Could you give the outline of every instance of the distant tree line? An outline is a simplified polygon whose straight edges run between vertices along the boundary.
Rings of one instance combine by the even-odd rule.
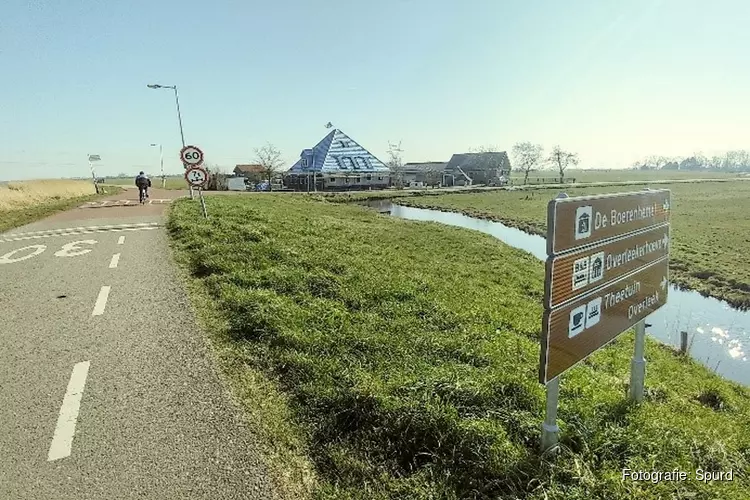
[[[696,153],[688,157],[671,157],[656,155],[652,155],[633,163],[633,169],[642,170],[681,170],[692,171],[709,170],[731,172],[750,172],[750,151],[744,150],[735,150],[733,151],[727,151],[724,155],[708,157],[701,153]]]

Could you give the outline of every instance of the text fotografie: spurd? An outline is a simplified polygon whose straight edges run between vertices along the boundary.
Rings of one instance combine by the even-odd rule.
[[[734,477],[733,470],[725,471],[709,471],[698,468],[693,472],[683,471],[676,468],[672,470],[664,471],[643,471],[626,468],[622,470],[622,481],[631,480],[635,482],[642,481],[651,482],[655,484],[661,482],[670,482],[694,480],[706,483],[716,481],[733,481]]]

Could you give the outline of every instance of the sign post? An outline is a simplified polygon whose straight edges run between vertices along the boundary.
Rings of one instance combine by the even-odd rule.
[[[203,168],[199,166],[192,166],[187,168],[185,174],[185,179],[190,186],[198,189],[199,197],[204,217],[208,219],[208,216],[204,198],[202,194],[202,188],[208,180],[208,172]]]
[[[556,444],[559,431],[556,424],[557,401],[560,375],[635,325],[636,329],[636,344],[631,366],[630,397],[639,402],[643,398],[646,361],[644,357],[646,317],[666,304],[668,292],[670,231],[669,216],[671,197],[670,190],[647,190],[641,192],[625,193],[570,198],[564,193],[549,202],[545,291],[540,360],[540,383],[547,385],[547,412],[542,431],[542,447],[544,452]]]
[[[95,155],[89,154],[88,157],[89,164],[96,193],[99,194],[99,188],[96,180],[96,176],[94,171],[93,162],[101,160],[100,155]]]
[[[185,169],[186,170],[194,166],[199,166],[203,164],[204,158],[202,150],[193,145],[184,145],[183,141],[183,147],[180,151],[180,158]],[[193,188],[192,184],[188,183],[190,194],[190,198],[194,200]]]
[[[646,327],[645,320],[641,320],[635,326],[635,342],[634,355],[631,364],[631,374],[629,395],[632,400],[640,403],[643,399],[644,393],[646,361],[644,357],[645,349],[645,333]]]
[[[184,145],[183,141],[183,147],[180,151],[180,158],[186,171],[189,167],[202,165],[204,158],[202,150],[195,146],[191,145]],[[189,184],[190,194],[190,198],[193,199],[193,186]]]

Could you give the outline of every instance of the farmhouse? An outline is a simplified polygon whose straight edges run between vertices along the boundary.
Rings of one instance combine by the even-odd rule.
[[[442,182],[443,174],[447,166],[447,162],[436,162],[411,163],[404,164],[401,168],[401,182],[406,186],[411,186],[415,184],[420,184],[426,186],[437,186]]]
[[[485,184],[490,185],[503,183],[504,179],[509,179],[511,167],[507,152],[497,152],[465,153],[453,155],[447,165],[443,174],[443,186],[464,186],[478,184]]]
[[[234,168],[233,172],[235,176],[247,178],[250,182],[255,183],[259,182],[264,179],[265,175],[265,170],[263,166],[258,164],[239,164]]]
[[[322,190],[346,190],[379,189],[388,188],[390,181],[390,170],[385,164],[339,129],[334,129],[311,149],[301,151],[300,158],[286,173],[284,180],[286,186],[291,189],[307,191]]]

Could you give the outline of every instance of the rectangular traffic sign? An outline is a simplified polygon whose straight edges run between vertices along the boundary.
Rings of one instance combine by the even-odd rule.
[[[604,287],[597,288],[554,310],[544,310],[540,367],[540,382],[546,384],[594,352],[610,342],[623,332],[666,304],[668,292],[668,257],[664,257],[621,278]]]
[[[645,190],[640,192],[620,193],[570,198],[554,199],[548,205],[548,218],[547,250],[550,255],[559,254],[638,230],[669,221],[671,197],[669,190]]]
[[[669,254],[670,224],[662,224],[652,228],[611,240],[558,256],[549,256],[546,265],[545,296],[544,307],[552,309],[593,289],[604,285]]]

